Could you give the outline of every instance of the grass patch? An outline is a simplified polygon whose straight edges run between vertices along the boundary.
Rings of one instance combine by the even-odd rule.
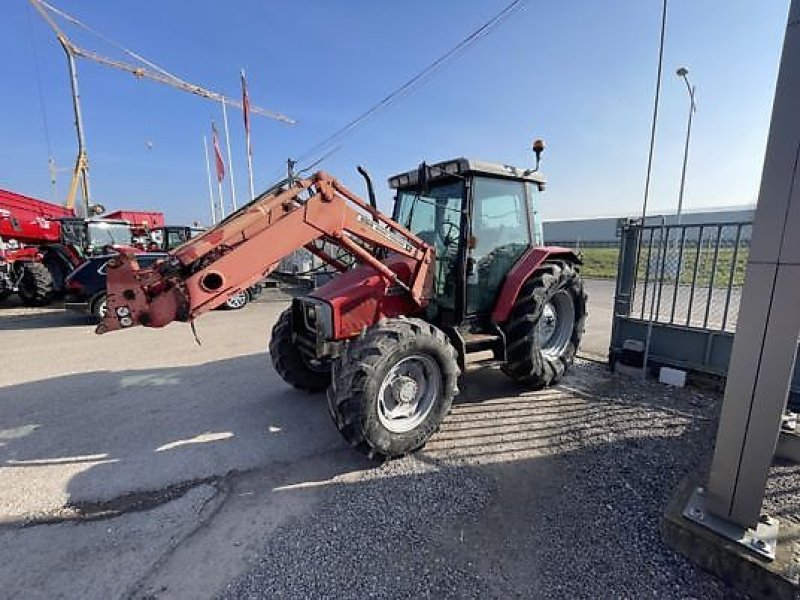
[[[668,250],[663,279],[664,283],[671,283],[677,280],[682,284],[691,284],[695,274],[695,263],[697,271],[695,280],[697,286],[709,286],[713,277],[714,287],[727,287],[732,279],[733,288],[743,286],[749,251],[749,247],[741,247],[735,257],[736,263],[732,266],[734,255],[734,248],[719,248],[715,268],[713,248],[701,247],[687,245],[684,250],[678,273],[678,249]],[[584,277],[592,278],[613,279],[617,276],[619,248],[600,247],[590,248],[581,249],[583,264],[581,272]],[[658,247],[654,246],[649,258],[649,278],[652,280],[660,269],[660,261],[658,255]],[[638,281],[644,282],[648,269],[648,249],[644,247],[638,266]]]
[[[619,248],[611,247],[605,247],[603,248],[585,248],[581,250],[581,255],[583,262],[581,273],[584,277],[607,279],[612,279],[616,278],[619,258]]]

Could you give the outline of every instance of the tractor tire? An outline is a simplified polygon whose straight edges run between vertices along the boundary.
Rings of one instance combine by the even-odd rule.
[[[19,266],[22,270],[17,292],[23,303],[28,306],[44,306],[48,304],[53,300],[54,294],[53,280],[50,273],[43,264],[36,262],[30,262],[26,261]]]
[[[454,396],[458,393],[457,380],[460,373],[455,350],[444,333],[434,326],[420,319],[384,319],[350,343],[335,368],[334,381],[328,391],[328,403],[335,425],[351,446],[372,459],[383,460],[399,457],[421,448],[437,430],[450,409]]]
[[[583,334],[587,314],[586,309],[587,298],[579,272],[571,262],[553,260],[543,263],[523,285],[504,329],[507,346],[507,361],[502,367],[503,372],[515,380],[533,389],[540,389],[558,382],[572,365]]]
[[[282,379],[297,389],[312,393],[317,393],[325,391],[331,383],[331,372],[330,363],[315,365],[303,356],[292,338],[292,309],[287,309],[280,316],[272,330],[269,349],[273,366]]]
[[[46,256],[43,262],[44,265],[50,274],[53,287],[53,298],[59,298],[63,296],[65,289],[65,280],[67,275],[63,266],[57,260],[52,257]]]

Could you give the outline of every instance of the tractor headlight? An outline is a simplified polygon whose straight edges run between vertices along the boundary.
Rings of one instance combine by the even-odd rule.
[[[303,303],[303,315],[306,327],[310,331],[315,331],[324,339],[328,340],[332,338],[333,334],[332,312],[331,307],[328,303],[321,300],[311,299],[305,299]]]

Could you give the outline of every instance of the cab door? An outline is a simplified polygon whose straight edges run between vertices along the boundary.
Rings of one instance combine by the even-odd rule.
[[[466,291],[466,315],[477,315],[491,312],[502,284],[510,269],[530,246],[532,238],[525,184],[521,181],[476,176],[473,180],[471,233]]]

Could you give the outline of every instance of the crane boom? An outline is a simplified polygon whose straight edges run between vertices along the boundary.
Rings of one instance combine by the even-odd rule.
[[[219,93],[186,81],[160,68],[149,69],[107,57],[81,47],[74,43],[64,32],[47,11],[53,11],[76,24],[83,24],[73,17],[40,0],[29,0],[34,8],[51,28],[66,51],[74,56],[84,58],[105,66],[129,72],[138,78],[145,78],[160,83],[212,100],[242,109],[242,103]],[[250,111],[255,114],[268,117],[289,124],[295,124],[296,121],[281,113],[256,106],[250,105]],[[139,56],[127,51],[146,64],[158,67],[150,62]]]
[[[214,101],[223,102],[229,106],[244,109],[241,101],[234,99],[171,75],[152,70],[100,55],[94,52],[80,47],[68,40],[71,50],[76,56],[87,59],[105,66],[129,72],[138,78],[144,78],[182,90]],[[296,121],[281,113],[255,106],[251,104],[249,108],[250,112],[289,124],[295,124]]]

